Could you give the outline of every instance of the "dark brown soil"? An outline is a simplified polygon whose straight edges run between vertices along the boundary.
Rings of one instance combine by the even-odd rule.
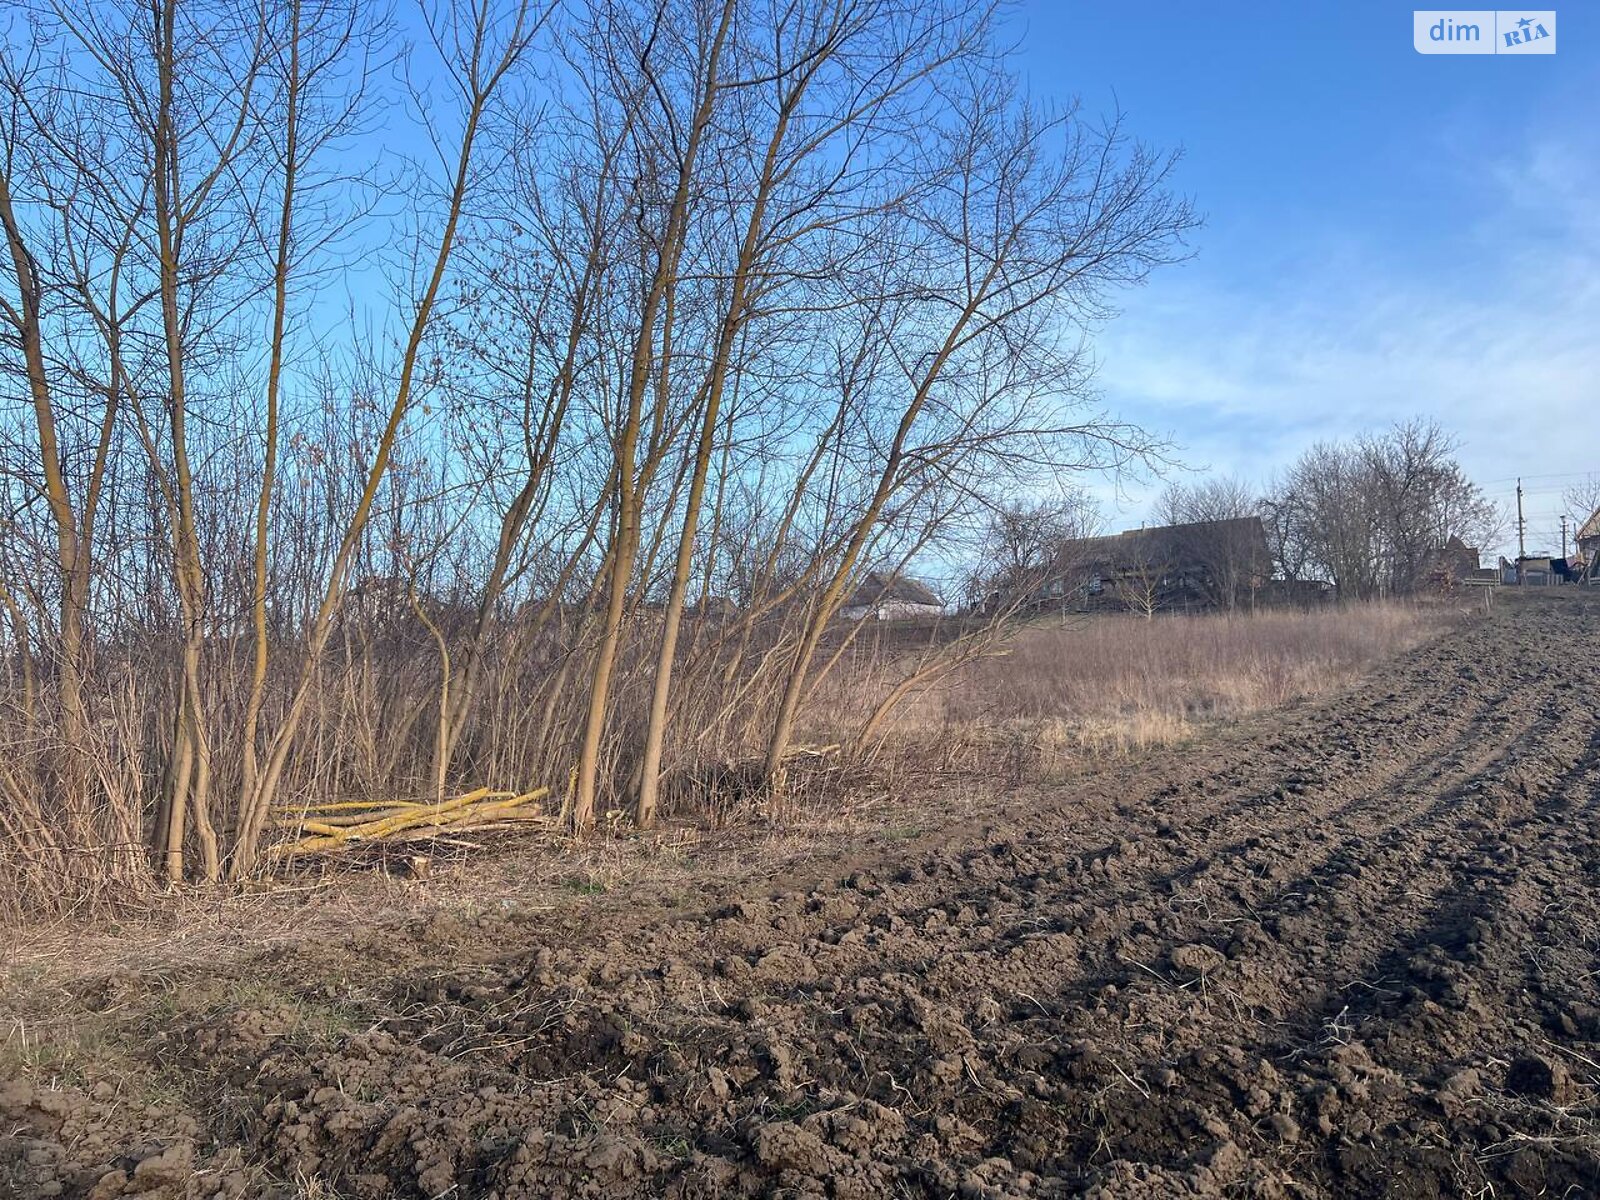
[[[1263,718],[1137,762],[1116,762],[1006,798],[991,823],[817,867],[821,882],[741,889],[685,911],[610,909],[602,921],[570,909],[509,923],[430,931],[432,951],[396,965],[376,938],[303,950],[287,998],[158,1018],[149,981],[112,980],[85,1004],[140,1005],[150,1066],[180,1097],[134,1101],[112,1087],[0,1081],[0,1193],[17,1196],[331,1195],[365,1197],[1434,1197],[1600,1197],[1600,596],[1563,595],[1506,601],[1495,615],[1403,657],[1352,696]]]

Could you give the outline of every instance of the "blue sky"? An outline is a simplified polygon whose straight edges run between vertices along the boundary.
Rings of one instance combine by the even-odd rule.
[[[1527,477],[1530,549],[1558,544],[1559,493],[1568,475],[1600,466],[1600,3],[1559,8],[1555,56],[1422,56],[1412,48],[1412,7],[1356,0],[1284,0],[1226,5],[1188,0],[1121,0],[1114,4],[1028,0],[1010,18],[1030,87],[1038,96],[1080,97],[1088,113],[1122,109],[1130,131],[1153,144],[1185,151],[1176,182],[1206,216],[1192,259],[1123,298],[1122,315],[1096,338],[1100,388],[1112,409],[1176,440],[1188,465],[1261,479],[1316,439],[1348,436],[1417,414],[1434,416],[1460,436],[1464,465],[1492,496],[1510,502],[1518,474]],[[1126,486],[1115,522],[1138,522],[1155,486]]]

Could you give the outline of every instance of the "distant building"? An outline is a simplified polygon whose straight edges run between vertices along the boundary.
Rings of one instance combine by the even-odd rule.
[[[1522,586],[1527,587],[1551,586],[1561,581],[1561,573],[1557,568],[1557,560],[1547,556],[1523,556],[1516,561],[1517,582]]]
[[[1071,540],[1060,546],[1049,582],[1040,589],[1034,607],[1130,608],[1145,611],[1228,609],[1253,602],[1270,581],[1272,558],[1262,522],[1257,516],[1128,530],[1115,536]]]
[[[1458,535],[1452,535],[1444,544],[1429,553],[1420,576],[1424,584],[1431,590],[1444,592],[1463,584],[1494,586],[1500,582],[1499,572],[1495,568],[1481,569],[1481,554],[1479,548],[1468,546]]]
[[[944,610],[944,601],[927,585],[908,577],[872,571],[865,576],[840,609],[841,615],[848,619],[898,620],[940,616]]]
[[[1578,556],[1584,561],[1586,578],[1593,583],[1600,575],[1600,509],[1597,509],[1579,529],[1577,535]]]
[[[1479,572],[1481,564],[1480,550],[1476,547],[1469,547],[1458,535],[1453,535],[1430,557],[1434,570],[1457,580],[1465,580]]]

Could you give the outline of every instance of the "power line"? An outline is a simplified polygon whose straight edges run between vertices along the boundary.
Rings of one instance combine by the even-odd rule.
[[[1561,473],[1549,473],[1518,477],[1507,477],[1485,481],[1489,484],[1519,483],[1525,479],[1559,479],[1584,477],[1596,474],[1592,471],[1577,471]]]

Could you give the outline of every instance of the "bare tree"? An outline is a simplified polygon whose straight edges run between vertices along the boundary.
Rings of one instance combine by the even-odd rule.
[[[1580,528],[1592,518],[1600,516],[1600,474],[1591,474],[1571,484],[1563,490],[1562,501],[1564,510]]]
[[[885,429],[877,440],[851,535],[819,595],[793,660],[766,751],[767,777],[778,780],[816,648],[868,541],[898,499],[936,479],[954,478],[952,467],[1028,441],[1034,414],[1027,404],[1050,384],[1071,394],[1082,365],[1057,345],[1061,325],[1093,318],[1107,285],[1138,280],[1155,264],[1171,256],[1174,242],[1194,221],[1188,208],[1164,192],[1168,162],[1137,150],[1118,163],[1122,142],[1116,130],[1089,129],[1071,114],[1051,120],[1021,105],[1003,77],[968,96],[943,140],[950,165],[932,177],[910,212],[916,224],[894,234],[917,248],[903,265],[915,264],[916,282],[893,280],[859,333],[885,356],[870,376],[872,395],[892,385],[901,395],[884,398]],[[1120,428],[1101,420],[1069,428],[1054,426],[1047,444],[1070,447],[1086,457],[1115,458],[1126,451]]]
[[[747,155],[753,183],[737,208],[744,221],[724,286],[727,298],[706,374],[691,403],[700,425],[665,611],[635,801],[636,821],[646,827],[654,821],[673,667],[692,570],[704,491],[723,431],[722,414],[737,351],[753,318],[770,325],[785,303],[805,303],[813,290],[805,286],[829,258],[839,232],[876,216],[895,194],[870,164],[884,145],[909,134],[915,106],[904,102],[916,86],[969,50],[982,28],[978,21],[951,42],[944,35],[950,12],[936,5],[912,21],[897,3],[822,5],[810,21],[773,24],[762,43],[743,46],[751,77],[742,85],[751,103],[740,116],[753,144],[734,153],[734,164]]]
[[[976,551],[979,564],[970,587],[976,606],[990,612],[1014,609],[1021,611],[1063,606],[1084,586],[1082,544],[1102,532],[1103,522],[1097,503],[1085,492],[1077,491],[1058,498],[1039,500],[1014,500],[997,506],[989,517]]]
[[[615,46],[605,63],[616,82],[638,78],[638,86],[617,88],[624,112],[653,174],[640,170],[638,185],[666,183],[665,197],[651,217],[660,219],[641,250],[643,283],[625,377],[611,435],[614,449],[614,509],[605,569],[603,624],[595,656],[570,808],[572,826],[580,831],[593,825],[602,740],[607,721],[611,682],[622,640],[625,612],[642,536],[642,510],[649,492],[648,481],[663,463],[666,441],[660,436],[669,416],[661,379],[670,366],[670,349],[655,357],[658,337],[669,347],[680,265],[689,236],[692,190],[698,159],[724,85],[723,53],[734,14],[733,0],[724,0],[719,9],[684,29],[684,43],[656,34],[679,32],[662,27],[663,10],[646,25],[610,24],[594,33],[594,51]],[[683,50],[686,64],[677,80],[670,78],[657,56],[670,54],[668,47]],[[636,117],[640,106],[663,103],[658,122]],[[641,215],[654,197],[638,196]],[[647,399],[654,393],[656,401],[647,413]]]
[[[96,453],[77,503],[70,494],[51,369],[45,358],[44,311],[46,294],[39,261],[18,216],[11,181],[27,168],[21,160],[29,151],[28,124],[40,110],[29,111],[29,97],[41,69],[35,61],[16,62],[8,56],[1,60],[7,108],[0,152],[0,229],[4,232],[11,276],[6,294],[0,295],[0,314],[20,355],[36,436],[36,462],[55,537],[54,568],[58,572],[57,677],[65,773],[60,784],[65,791],[69,819],[79,822],[86,797],[86,723],[82,680],[86,669],[86,621],[95,518],[102,497],[117,397],[109,394],[96,417]],[[26,709],[32,714],[34,695],[30,628],[14,593],[6,591],[5,603],[26,672]]]
[[[331,633],[349,569],[386,476],[402,423],[410,412],[421,352],[455,247],[456,232],[471,188],[480,131],[502,84],[528,48],[544,17],[526,0],[520,0],[509,12],[496,13],[485,3],[462,9],[446,7],[430,12],[429,32],[450,76],[457,86],[461,118],[443,203],[443,227],[411,315],[402,361],[382,429],[368,464],[360,496],[340,535],[320,602],[307,630],[307,650],[284,717],[278,724],[257,784],[244,802],[235,873],[243,873],[253,861],[258,839],[299,727],[321,655]]]
[[[237,876],[251,868],[264,810],[256,794],[260,781],[258,758],[259,723],[267,692],[271,642],[268,624],[272,512],[277,481],[283,383],[294,282],[308,254],[301,244],[321,245],[338,236],[344,223],[336,218],[308,231],[305,208],[328,190],[328,178],[307,178],[320,157],[338,149],[341,139],[355,127],[365,94],[365,64],[358,64],[353,82],[342,77],[351,60],[366,52],[376,31],[364,25],[354,0],[289,0],[282,11],[283,27],[274,31],[264,69],[274,77],[276,103],[266,111],[267,139],[276,143],[275,165],[281,181],[275,233],[262,240],[271,261],[271,321],[262,414],[262,462],[250,548],[252,576],[249,600],[253,643],[249,685],[239,736],[241,759],[239,790],[240,839],[232,869]]]
[[[1117,597],[1127,610],[1149,621],[1163,608],[1171,585],[1170,573],[1173,567],[1160,552],[1158,542],[1145,536],[1131,539],[1122,559],[1116,563],[1112,586]]]
[[[1382,594],[1409,594],[1422,583],[1437,552],[1454,536],[1475,547],[1493,542],[1504,518],[1466,476],[1454,458],[1455,443],[1438,425],[1418,420],[1350,444],[1320,444],[1304,454],[1276,484],[1268,502],[1280,565],[1309,577],[1328,579],[1343,599],[1367,599]]]

